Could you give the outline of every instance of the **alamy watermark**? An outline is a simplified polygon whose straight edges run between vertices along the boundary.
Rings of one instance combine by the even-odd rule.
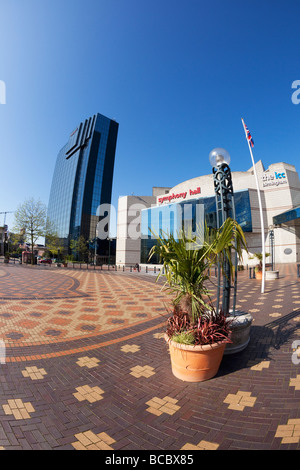
[[[292,355],[292,360],[293,364],[298,365],[300,364],[300,340],[295,340],[294,342],[293,340],[292,347],[293,352]]]
[[[300,103],[300,80],[294,80],[291,87],[293,89],[295,89],[295,91],[293,92],[291,97],[292,103],[296,105]]]
[[[6,85],[4,81],[2,80],[0,80],[0,104],[6,104]]]
[[[114,206],[110,204],[101,204],[97,209],[96,215],[100,217],[96,230],[97,238],[104,240],[110,237],[110,233],[117,229],[119,238],[127,238],[132,240],[145,239],[154,239],[168,234],[172,234],[178,238],[185,236],[188,239],[196,238],[197,244],[202,244],[204,235],[204,204],[198,204],[194,207],[191,203],[177,204],[168,204],[160,206],[154,204],[150,207],[155,210],[150,216],[158,230],[158,234],[151,230],[152,223],[148,219],[144,221],[144,232],[142,229],[142,211],[150,208],[142,203],[134,203],[129,206],[126,215],[126,220],[117,227],[117,212]],[[181,226],[184,230],[179,230]]]

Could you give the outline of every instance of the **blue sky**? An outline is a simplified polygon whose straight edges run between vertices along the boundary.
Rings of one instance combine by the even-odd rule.
[[[6,104],[0,104],[0,211],[13,211],[26,199],[33,197],[47,204],[57,154],[79,122],[98,111],[120,123],[116,155],[113,190],[113,203],[117,204],[118,197],[130,194],[151,195],[152,186],[173,186],[185,180],[211,172],[208,156],[213,147],[224,147],[231,154],[231,171],[243,171],[251,167],[251,161],[241,122],[242,116],[254,137],[254,159],[262,160],[265,166],[281,161],[294,164],[299,172],[300,141],[299,136],[300,106],[292,103],[292,82],[300,79],[299,38],[300,0],[209,0],[151,0],[0,0],[0,79],[6,84]],[[8,214],[5,222],[12,224],[14,217]]]

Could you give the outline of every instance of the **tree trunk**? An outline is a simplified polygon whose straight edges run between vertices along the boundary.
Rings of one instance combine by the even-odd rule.
[[[33,242],[34,244],[33,240],[33,236],[31,236],[31,264],[34,265],[34,247]]]

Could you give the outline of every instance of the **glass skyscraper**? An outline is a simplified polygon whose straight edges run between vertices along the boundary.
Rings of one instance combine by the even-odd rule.
[[[71,240],[77,240],[81,235],[87,240],[96,238],[96,227],[100,217],[96,215],[98,205],[103,204],[110,204],[117,137],[119,124],[115,121],[108,118],[98,113],[80,123],[70,135],[68,141],[62,148],[57,157],[50,194],[47,218],[58,235],[61,244],[67,248]]]

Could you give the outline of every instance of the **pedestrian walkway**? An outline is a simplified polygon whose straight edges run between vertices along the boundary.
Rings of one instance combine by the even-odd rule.
[[[18,265],[6,266],[0,265],[0,344],[7,357],[0,366],[0,448],[4,450],[74,449],[186,451],[192,452],[205,449],[217,450],[300,449],[300,283],[295,265],[279,266],[280,279],[266,282],[265,291],[262,295],[260,281],[250,279],[247,271],[239,272],[238,282],[237,308],[251,313],[254,317],[249,345],[243,352],[224,357],[218,375],[211,380],[197,384],[181,382],[172,375],[167,346],[163,338],[166,309],[169,300],[153,276],[119,271],[83,271],[67,269],[45,270]]]

